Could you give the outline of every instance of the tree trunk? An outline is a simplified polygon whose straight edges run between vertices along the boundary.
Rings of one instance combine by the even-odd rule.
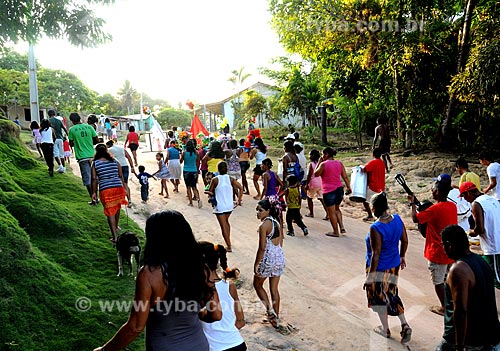
[[[465,11],[464,20],[462,27],[462,35],[459,44],[459,51],[457,67],[457,74],[461,72],[464,68],[468,57],[470,45],[470,29],[472,20],[473,12],[479,0],[467,0]],[[447,145],[450,139],[450,135],[449,135],[453,117],[457,104],[457,100],[454,95],[450,95],[448,106],[442,123],[442,127],[441,131],[444,144]]]
[[[398,141],[403,140],[402,120],[401,119],[400,109],[402,104],[401,87],[401,82],[400,77],[397,66],[396,65],[394,72],[394,91],[395,95],[396,115],[396,133]]]

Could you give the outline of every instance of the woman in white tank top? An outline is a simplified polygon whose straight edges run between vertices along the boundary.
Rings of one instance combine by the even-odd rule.
[[[232,251],[230,237],[230,231],[229,216],[231,215],[232,211],[236,205],[241,205],[243,192],[243,188],[235,179],[230,177],[227,173],[227,163],[222,161],[218,165],[219,175],[213,178],[210,184],[209,190],[204,192],[210,196],[215,196],[216,203],[213,212],[216,216],[221,228],[222,235],[226,244],[228,253]],[[238,198],[237,202],[233,204],[233,189],[237,190]]]

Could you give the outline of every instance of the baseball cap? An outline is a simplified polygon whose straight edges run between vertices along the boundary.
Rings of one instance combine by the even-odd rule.
[[[285,140],[291,139],[289,140],[295,140],[295,138],[294,134],[288,134],[285,138]]]
[[[473,190],[478,190],[475,184],[471,182],[464,182],[460,185],[459,192],[460,190],[460,195],[458,196],[463,197],[463,193]]]
[[[435,183],[438,188],[444,190],[451,190],[451,176],[447,174],[441,174],[436,178],[434,178]]]

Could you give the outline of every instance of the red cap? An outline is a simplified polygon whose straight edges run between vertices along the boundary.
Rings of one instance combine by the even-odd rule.
[[[460,193],[459,197],[463,197],[463,194],[466,192],[473,190],[478,190],[475,184],[471,182],[465,182],[461,184],[459,189]]]

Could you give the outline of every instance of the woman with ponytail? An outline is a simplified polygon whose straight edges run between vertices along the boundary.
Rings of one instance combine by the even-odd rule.
[[[228,278],[233,279],[237,278],[240,271],[236,268],[229,268],[227,262],[227,252],[224,246],[203,241],[198,242],[205,264],[210,270],[210,279],[215,282],[215,286],[219,297],[222,310],[222,318],[220,321],[209,323],[202,322],[203,329],[210,346],[210,351],[243,351],[248,349],[239,331],[245,324],[244,314],[237,292],[235,284],[226,280]],[[222,270],[222,280],[217,272],[219,264]]]

